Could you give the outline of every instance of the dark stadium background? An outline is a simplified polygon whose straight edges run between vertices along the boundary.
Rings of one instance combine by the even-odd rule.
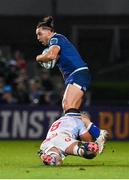
[[[55,28],[56,32],[66,35],[75,45],[79,50],[83,58],[87,59],[92,76],[92,82],[88,93],[88,97],[83,109],[91,114],[92,119],[98,126],[109,129],[110,135],[109,139],[122,140],[129,140],[129,0],[52,0],[26,0],[28,1],[22,0],[1,0],[0,3],[0,139],[40,139],[45,136],[49,125],[62,113],[61,105],[61,101],[64,88],[63,84],[63,80],[58,70],[54,69],[50,71],[41,68],[35,61],[36,55],[42,51],[41,45],[37,42],[35,34],[35,29],[38,22],[43,16],[53,15],[55,19]],[[18,59],[16,62],[16,52],[20,53],[22,64],[17,68]],[[6,96],[7,90],[13,100],[10,102]],[[40,130],[39,125],[43,127]],[[10,115],[6,116],[8,112]],[[34,122],[38,125],[36,127]],[[20,128],[20,126],[25,128]]]

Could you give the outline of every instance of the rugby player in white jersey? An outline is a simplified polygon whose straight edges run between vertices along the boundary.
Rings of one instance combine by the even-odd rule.
[[[98,144],[93,142],[92,136],[89,134],[88,130],[89,126],[90,128],[91,122],[89,124],[87,120],[87,129],[83,121],[79,118],[71,116],[63,116],[52,124],[47,134],[46,138],[42,143],[40,147],[39,155],[41,159],[45,165],[56,165],[54,166],[62,165],[64,158],[69,155],[73,155],[82,157],[87,159],[91,159],[95,157],[96,157],[97,154],[99,149]]]

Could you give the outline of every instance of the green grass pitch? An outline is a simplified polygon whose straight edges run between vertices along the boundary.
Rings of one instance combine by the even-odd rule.
[[[64,161],[63,166],[59,167],[54,167],[44,166],[41,162],[37,155],[37,151],[41,142],[42,141],[0,141],[0,178],[4,179],[4,178],[8,179],[12,178],[13,179],[22,179],[26,178],[33,179],[90,179],[90,178],[94,179],[115,178],[119,179],[120,178],[129,178],[129,142],[107,142],[106,147],[104,152],[93,160],[87,160],[79,157],[71,156],[67,157]]]

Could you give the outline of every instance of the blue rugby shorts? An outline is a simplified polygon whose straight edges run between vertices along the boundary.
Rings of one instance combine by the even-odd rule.
[[[72,84],[76,86],[80,89],[84,91],[85,93],[88,89],[90,84],[91,78],[90,74],[88,69],[83,69],[85,70],[81,70],[74,73],[68,76],[68,77],[65,81],[65,85],[67,86],[68,84]]]

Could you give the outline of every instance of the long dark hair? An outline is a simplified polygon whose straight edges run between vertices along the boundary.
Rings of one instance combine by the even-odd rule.
[[[41,27],[45,29],[50,29],[48,30],[54,31],[54,21],[52,16],[49,16],[42,18],[42,20],[38,23],[37,28]]]

